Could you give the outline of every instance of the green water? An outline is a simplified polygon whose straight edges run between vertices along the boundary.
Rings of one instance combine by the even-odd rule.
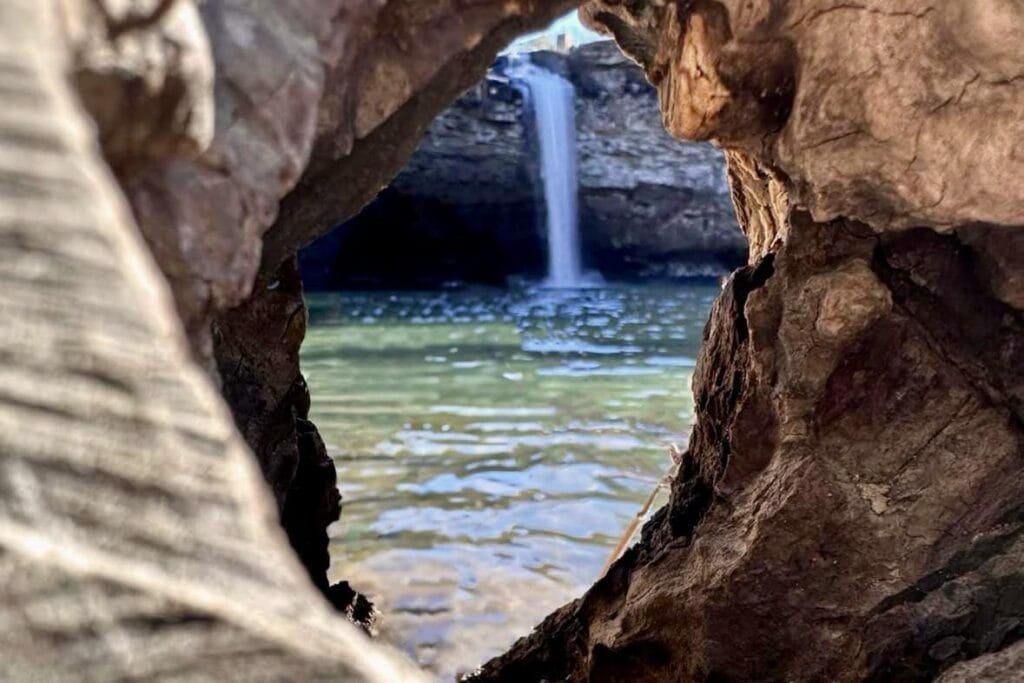
[[[690,380],[706,317],[719,288],[709,285],[612,286],[572,291],[535,289],[309,294],[310,325],[301,360],[313,398],[313,416],[337,465],[344,502],[343,520],[332,528],[332,579],[344,578],[371,594],[385,613],[382,634],[445,679],[502,651],[553,609],[583,592],[595,579],[619,535],[668,466],[667,443],[684,443],[693,417]]]

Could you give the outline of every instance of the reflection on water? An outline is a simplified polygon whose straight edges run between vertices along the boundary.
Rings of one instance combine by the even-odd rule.
[[[504,650],[551,610],[576,596],[592,583],[623,529],[667,467],[666,443],[683,441],[693,419],[689,383],[706,316],[718,288],[711,285],[619,286],[573,291],[527,289],[309,295],[311,325],[301,360],[313,397],[313,416],[337,464],[345,504],[342,522],[332,527],[332,580],[345,578],[373,596],[386,615],[381,632],[445,679]]]

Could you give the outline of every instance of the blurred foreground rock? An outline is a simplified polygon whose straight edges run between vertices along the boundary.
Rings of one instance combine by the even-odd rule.
[[[7,681],[134,680],[420,680],[418,673],[400,656],[368,640],[321,599],[285,542],[271,498],[209,377],[194,363],[168,290],[100,153],[94,128],[69,86],[70,53],[61,33],[68,16],[46,1],[11,0],[0,5],[0,87],[6,102],[0,117],[0,305],[5,321],[0,330],[0,571],[0,679]],[[193,9],[182,3],[173,22]]]

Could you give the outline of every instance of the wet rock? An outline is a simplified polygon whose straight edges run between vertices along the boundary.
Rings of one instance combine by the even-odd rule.
[[[507,59],[501,57],[486,77],[433,122],[411,160],[389,187],[361,214],[303,252],[302,262],[307,281],[317,287],[432,286],[455,280],[502,284],[512,275],[542,276],[546,269],[543,194],[532,114],[525,109],[520,92],[506,80]],[[570,53],[536,52],[530,58],[571,80],[575,86],[582,255],[586,265],[612,277],[671,277],[724,274],[746,259],[746,241],[735,221],[721,153],[709,145],[675,141],[664,131],[654,91],[640,70],[610,40],[574,48]]]

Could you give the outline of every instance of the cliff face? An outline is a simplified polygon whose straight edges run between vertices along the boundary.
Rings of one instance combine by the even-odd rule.
[[[537,156],[529,151],[521,94],[506,82],[489,76],[467,92],[435,119],[402,172],[361,213],[302,251],[301,262],[304,281],[311,287],[435,286],[453,280],[503,285],[509,275],[527,273],[541,276],[545,267],[545,249],[538,219]]]
[[[577,91],[577,109],[582,247],[593,265],[604,272],[659,276],[718,275],[739,265],[746,257],[746,241],[736,222],[724,170],[724,160],[720,151],[708,144],[696,144],[671,138],[664,129],[654,90],[642,72],[613,42],[602,42],[580,47],[569,54],[566,71]]]
[[[466,280],[499,284],[514,273],[541,277],[545,270],[546,237],[536,135],[531,112],[525,109],[520,91],[506,80],[506,61],[503,57],[485,78],[434,120],[407,166],[364,212],[303,252],[303,270],[309,286],[435,285],[446,280]],[[640,68],[624,56],[612,41],[579,46],[567,55],[547,52],[532,54],[535,61],[571,80],[575,87],[581,235],[584,264],[613,277],[718,275],[745,260],[746,242],[734,219],[721,152],[708,145],[676,141],[664,131],[654,91]]]

